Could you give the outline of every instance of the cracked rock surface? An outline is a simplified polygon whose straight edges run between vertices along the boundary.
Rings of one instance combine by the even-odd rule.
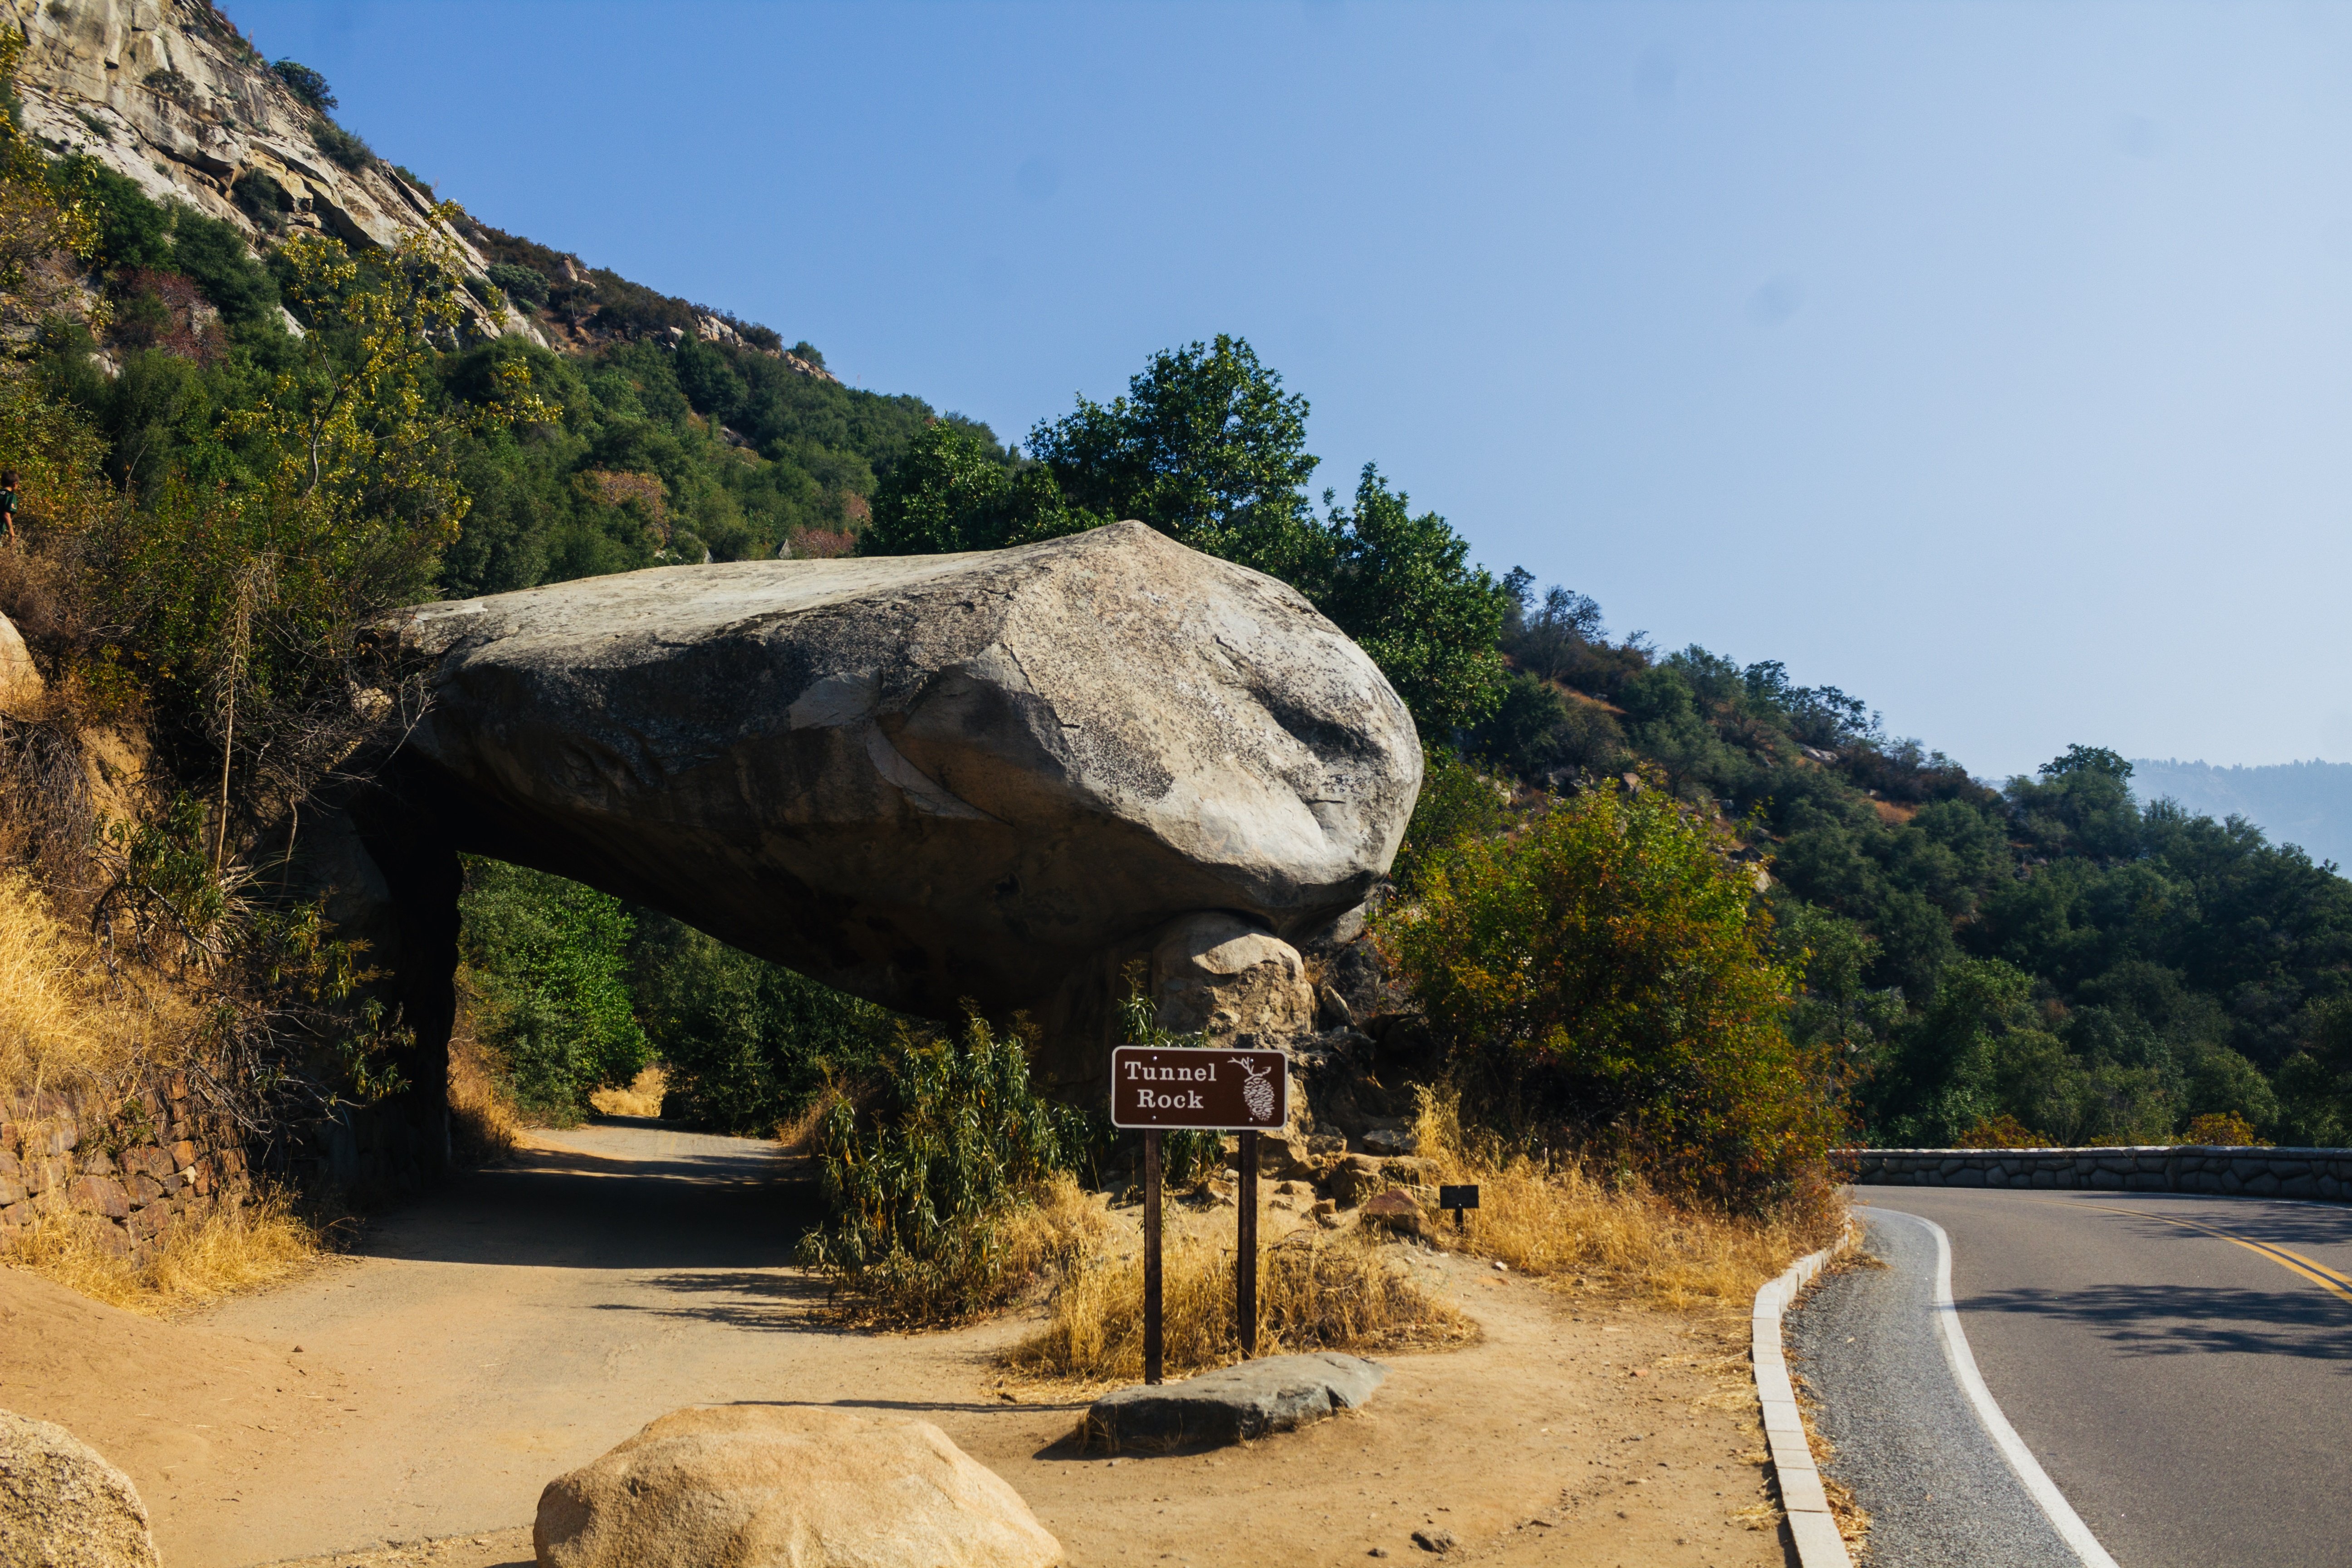
[[[1038,1065],[1065,1092],[1102,1074],[1099,1044],[1124,961],[1148,953],[1162,927],[1201,910],[1223,910],[1285,940],[1302,940],[1358,907],[1391,859],[1419,789],[1422,754],[1410,714],[1369,658],[1290,587],[1127,522],[1016,550],[927,557],[762,562],[649,570],[404,611],[386,626],[404,653],[429,661],[432,706],[405,750],[404,788],[458,847],[537,867],[667,910],[730,943],[901,1010],[951,1018],[967,997],[992,1013],[1027,1008],[1066,1055]]]

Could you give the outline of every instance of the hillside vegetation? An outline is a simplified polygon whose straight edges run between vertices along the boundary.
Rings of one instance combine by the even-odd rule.
[[[1676,796],[1715,812],[1769,877],[1778,949],[1803,977],[1789,1022],[1798,1037],[1833,1044],[1848,1066],[1857,1133],[1874,1142],[1946,1145],[2003,1116],[2056,1142],[2165,1142],[2202,1113],[2233,1113],[2279,1141],[2336,1142],[2345,1136],[2341,1037],[2352,1001],[2352,883],[2239,819],[2218,822],[2160,798],[2144,806],[2132,795],[2130,764],[2110,751],[2079,743],[2031,775],[1990,787],[1939,753],[1884,735],[1864,704],[1833,688],[1798,688],[1769,660],[1743,666],[1695,646],[1665,656],[1635,641],[1611,642],[1591,601],[1559,593],[1524,596],[1505,639],[1517,668],[1495,714],[1472,736],[1472,747],[1523,777],[1572,784],[1640,764]]]
[[[1309,492],[1308,404],[1236,337],[1154,353],[1120,395],[1041,421],[1017,443],[917,400],[843,387],[811,344],[642,287],[443,207],[491,264],[484,276],[423,231],[389,253],[299,231],[250,248],[231,225],[151,199],[110,170],[7,136],[0,279],[14,349],[0,380],[0,464],[23,471],[22,547],[0,564],[0,608],[23,628],[48,683],[45,708],[0,724],[11,863],[38,882],[42,906],[182,989],[193,1020],[173,1049],[220,1060],[257,1126],[404,1089],[382,1065],[399,1022],[371,1009],[361,954],[274,878],[319,792],[373,767],[421,697],[360,646],[358,628],[389,606],[667,563],[994,548],[1130,519],[1293,584],[1380,663],[1431,746],[1429,783],[1374,935],[1395,1004],[1458,1099],[1467,1152],[1496,1168],[1566,1148],[1680,1201],[1780,1213],[1814,1204],[1837,1141],[1945,1143],[2004,1128],[2062,1141],[2166,1140],[2218,1113],[2280,1140],[2341,1142],[2352,1100],[2352,885],[2248,826],[2134,799],[2129,764],[2089,743],[2000,786],[1880,726],[1863,700],[1757,662],[1611,636],[1591,598],[1475,564],[1461,534],[1367,465],[1349,489]],[[661,1060],[673,1115],[745,1132],[817,1117],[842,1168],[905,1133],[877,1084],[972,1079],[971,1031],[944,1038],[590,889],[487,862],[467,867],[462,974],[470,1032],[518,1101],[557,1120]],[[94,803],[69,760],[100,731],[138,735],[153,752],[146,796]],[[469,335],[467,299],[524,309],[554,348]]]
[[[1368,467],[1349,507],[1327,489],[1319,515],[1304,494],[1306,405],[1235,340],[1157,354],[1121,397],[1037,426],[1020,461],[986,451],[964,433],[936,427],[883,482],[862,549],[885,552],[989,547],[1126,515],[1293,582],[1375,656],[1441,752],[1398,874],[1412,909],[1490,888],[1454,949],[1416,957],[1426,932],[1401,924],[1392,943],[1456,1058],[1574,1126],[1632,1131],[1647,1114],[1573,1064],[1580,1054],[1627,1079],[1655,1074],[1655,1100],[1696,1126],[1699,1104],[1740,1072],[1765,1071],[1748,1110],[1813,1149],[1832,1101],[1847,1137],[1948,1145],[2001,1121],[2055,1142],[2167,1141],[2200,1116],[2232,1115],[2273,1139],[2329,1142],[2347,1136],[2345,1029],[2352,1017],[2352,883],[2248,826],[2134,799],[2130,764],[2109,750],[2079,743],[2031,775],[1991,786],[1919,742],[1888,736],[1865,701],[1833,686],[1798,686],[1781,664],[1610,637],[1593,599],[1515,569],[1498,580],[1466,563],[1465,544],[1436,513],[1417,514]],[[1526,901],[1563,805],[1622,792],[1654,792],[1765,890],[1751,912],[1761,946],[1751,962],[1717,961],[1711,1000],[1764,990],[1728,1019],[1675,1004],[1676,1029],[1643,1037],[1644,994],[1563,1050],[1542,1019],[1592,1016],[1584,984],[1657,933],[1621,923],[1602,947],[1552,952],[1550,926],[1589,919],[1591,893]],[[1473,973],[1559,976],[1555,989],[1456,1006],[1454,978]],[[1658,888],[1671,833],[1632,884]],[[1643,921],[1681,918],[1653,901]]]

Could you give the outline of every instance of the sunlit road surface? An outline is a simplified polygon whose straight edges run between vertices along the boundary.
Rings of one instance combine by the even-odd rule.
[[[1953,1300],[1984,1380],[2017,1432],[2121,1568],[2338,1568],[2352,1562],[2352,1206],[2256,1199],[2106,1193],[2012,1192],[1874,1186],[1853,1190],[1857,1203],[1918,1215],[1942,1225],[1951,1239]]]

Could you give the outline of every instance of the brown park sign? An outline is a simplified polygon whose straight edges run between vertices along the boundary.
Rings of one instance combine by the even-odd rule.
[[[1286,1123],[1288,1058],[1283,1051],[1120,1047],[1113,1049],[1112,1122],[1118,1128],[1247,1131],[1279,1129]]]

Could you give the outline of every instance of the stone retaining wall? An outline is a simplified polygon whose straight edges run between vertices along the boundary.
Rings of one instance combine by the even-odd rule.
[[[267,1151],[263,1167],[269,1176],[304,1192],[336,1194],[343,1203],[364,1208],[390,1202],[425,1188],[447,1172],[449,1132],[446,1108],[410,1095],[371,1105],[338,1104],[330,1115],[298,1128]]]
[[[77,1095],[45,1092],[30,1100],[0,1103],[0,1251],[40,1213],[81,1214],[107,1222],[100,1236],[123,1255],[144,1260],[173,1226],[219,1205],[240,1206],[252,1192],[246,1155],[235,1127],[192,1099],[185,1078],[175,1077],[110,1108]]]
[[[2337,1200],[2352,1199],[2352,1149],[2134,1146],[2116,1148],[1989,1150],[1917,1149],[1864,1149],[1840,1152],[1836,1162],[1856,1185],[1881,1184],[2210,1193]]]
[[[144,1262],[173,1224],[222,1204],[239,1207],[251,1197],[256,1174],[299,1192],[325,1194],[364,1207],[419,1191],[448,1169],[446,1110],[401,1099],[370,1106],[338,1105],[331,1114],[249,1151],[237,1125],[192,1099],[186,1079],[176,1076],[114,1108],[80,1095],[47,1092],[31,1100],[0,1100],[0,1253],[40,1213],[79,1214],[104,1220],[116,1251]]]

